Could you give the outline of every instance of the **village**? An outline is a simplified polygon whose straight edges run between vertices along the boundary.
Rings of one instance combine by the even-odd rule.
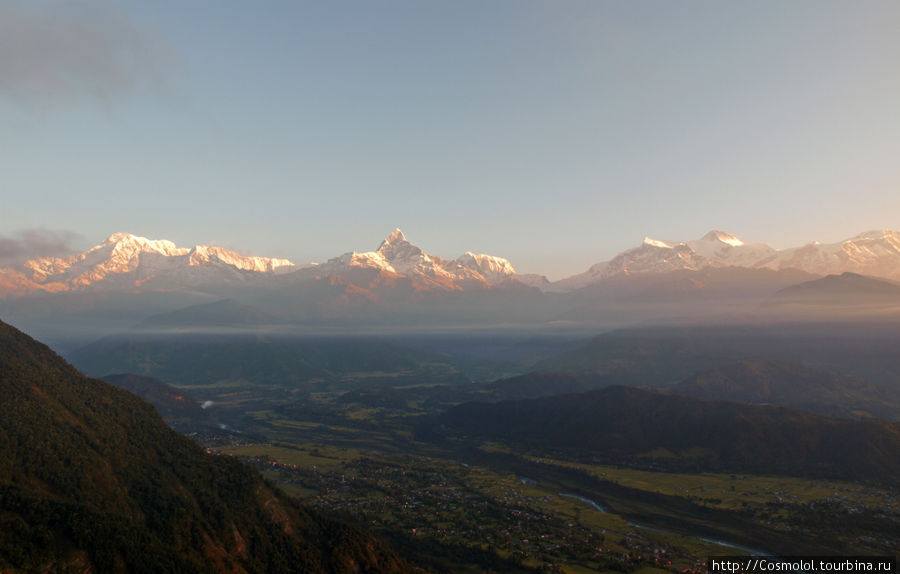
[[[536,492],[534,487],[513,476],[499,482],[488,482],[466,465],[451,466],[442,461],[429,467],[410,467],[367,458],[343,462],[337,470],[285,463],[266,456],[241,458],[271,477],[289,492],[295,487],[309,494],[308,503],[379,533],[401,532],[411,539],[428,539],[450,546],[494,553],[529,571],[564,572],[607,570],[631,572],[648,566],[674,572],[702,572],[705,567],[701,557],[687,556],[669,546],[651,542],[638,528],[629,528],[626,533],[586,527],[573,518],[551,510],[564,498],[557,494]]]

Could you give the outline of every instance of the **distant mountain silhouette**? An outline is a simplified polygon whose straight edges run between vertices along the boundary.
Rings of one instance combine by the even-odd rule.
[[[320,338],[192,335],[185,334],[164,336],[129,335],[104,339],[72,353],[69,358],[82,371],[96,376],[127,372],[158,378],[176,386],[182,386],[226,380],[245,380],[253,383],[288,386],[315,378],[330,379],[354,372],[385,372],[396,373],[413,371],[432,360],[427,355],[373,338]],[[444,372],[451,372],[447,365]]]
[[[897,390],[878,386],[860,378],[843,375],[836,372],[810,368],[788,362],[769,360],[746,360],[694,375],[681,382],[665,389],[669,393],[713,400],[726,400],[754,404],[773,404],[805,410],[828,416],[851,418],[880,418],[897,420],[900,416],[900,394]]]
[[[782,289],[774,295],[772,302],[777,304],[794,303],[837,306],[883,304],[900,305],[900,286],[893,282],[848,272],[837,275],[829,275],[820,279],[805,282]]]
[[[581,346],[541,361],[534,366],[535,370],[549,372],[588,373],[598,375],[622,377],[623,383],[659,387],[675,384],[699,372],[720,368],[741,360],[769,359],[798,363],[825,370],[834,370],[863,378],[881,386],[900,390],[900,324],[893,321],[843,321],[806,323],[801,321],[794,323],[770,321],[766,316],[766,322],[629,328],[608,332],[588,340]]]
[[[281,323],[280,319],[254,306],[246,305],[230,299],[226,299],[209,303],[194,305],[173,311],[149,317],[138,326],[139,331],[144,330],[208,327],[231,327],[248,328]]]
[[[522,375],[502,379],[483,385],[481,391],[485,399],[509,400],[513,399],[534,398],[564,394],[579,393],[617,384],[628,384],[627,378],[612,376],[595,375],[588,373],[577,374],[553,372],[533,372]]]

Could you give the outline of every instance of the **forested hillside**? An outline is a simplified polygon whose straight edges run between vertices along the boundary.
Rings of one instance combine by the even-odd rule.
[[[266,482],[255,471],[230,458],[209,455],[189,439],[168,428],[153,408],[131,393],[83,376],[47,347],[4,323],[0,323],[0,570],[67,572],[403,572],[409,568],[373,537],[297,505]]]

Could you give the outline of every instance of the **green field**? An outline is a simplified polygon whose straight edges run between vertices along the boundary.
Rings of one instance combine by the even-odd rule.
[[[612,465],[587,464],[547,453],[521,452],[505,443],[416,442],[413,423],[428,410],[427,392],[417,387],[396,395],[368,392],[350,400],[339,390],[293,393],[272,389],[272,394],[251,396],[231,383],[209,389],[229,424],[245,430],[248,438],[209,446],[217,453],[239,457],[256,467],[291,495],[377,533],[426,569],[455,572],[480,571],[473,563],[493,571],[613,572],[679,572],[700,567],[708,555],[743,553],[745,547],[768,553],[814,554],[819,553],[865,554],[898,552],[898,538],[885,535],[900,525],[900,495],[886,487],[852,482],[771,475],[659,472]],[[605,507],[603,512],[579,498],[561,494],[575,494]]]
[[[654,472],[606,465],[590,465],[538,457],[528,457],[538,462],[545,462],[582,469],[599,478],[628,487],[670,495],[687,497],[704,505],[724,509],[740,510],[749,505],[757,505],[782,501],[798,504],[807,504],[818,501],[839,500],[841,504],[849,508],[877,507],[889,513],[900,514],[900,499],[895,492],[883,487],[837,480],[814,480],[806,478],[779,476],[720,474],[712,473],[690,474]]]

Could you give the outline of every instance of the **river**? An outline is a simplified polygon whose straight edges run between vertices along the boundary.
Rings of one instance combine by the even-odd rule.
[[[685,536],[700,541],[721,545],[740,550],[754,556],[769,556],[771,553],[756,549],[753,549],[720,540],[697,536],[683,534],[678,532],[664,530],[628,521],[627,524],[634,527],[657,532]],[[585,497],[571,493],[561,493],[557,494],[564,497],[573,498],[583,502],[598,511],[604,513],[609,513],[608,509],[594,501]]]

